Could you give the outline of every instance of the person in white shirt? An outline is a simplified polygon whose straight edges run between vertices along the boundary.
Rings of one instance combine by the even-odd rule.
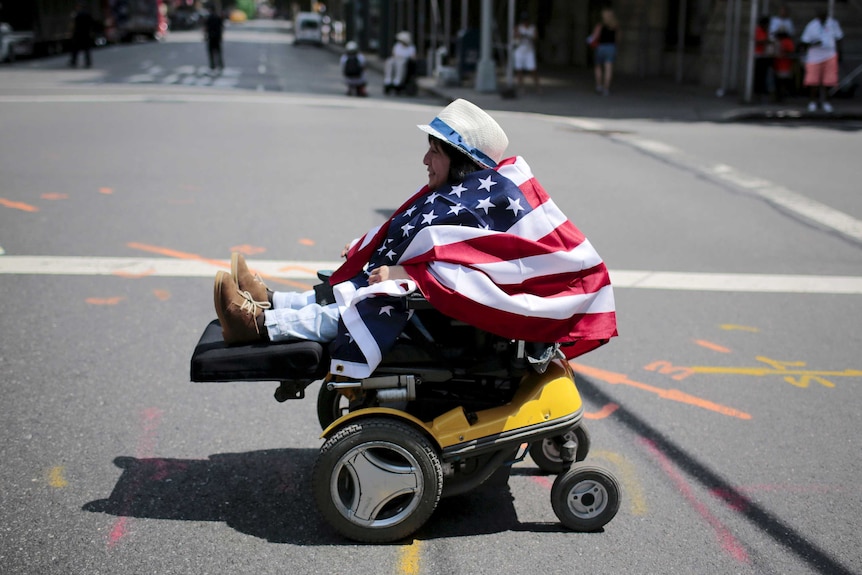
[[[777,15],[771,17],[768,30],[770,38],[775,39],[777,34],[782,30],[787,33],[788,36],[793,37],[795,36],[795,27],[793,21],[789,15],[789,10],[786,5],[782,4],[778,9]]]
[[[525,12],[521,14],[520,21],[514,32],[515,48],[513,54],[513,68],[517,75],[518,86],[523,88],[523,76],[524,72],[530,73],[533,77],[537,91],[540,90],[537,68],[535,43],[537,38],[537,31],[535,26],[530,23],[528,14]]]
[[[827,11],[821,10],[818,15],[806,25],[800,40],[807,48],[807,52],[805,60],[805,74],[803,84],[810,88],[811,100],[807,109],[812,112],[817,110],[818,101],[825,112],[832,112],[833,108],[829,101],[829,88],[838,85],[838,66],[843,32],[837,20],[828,16]]]
[[[391,56],[384,62],[384,93],[388,94],[393,91],[400,93],[405,89],[412,72],[411,68],[415,66],[416,52],[416,48],[412,43],[412,38],[409,32],[405,31],[401,31],[396,36],[396,41],[392,49]]]

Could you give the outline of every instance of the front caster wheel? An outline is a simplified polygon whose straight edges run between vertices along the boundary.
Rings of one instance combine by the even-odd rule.
[[[550,474],[559,474],[565,472],[572,462],[563,461],[561,454],[561,446],[568,441],[574,441],[577,446],[575,453],[575,462],[583,461],[589,452],[590,444],[590,439],[586,429],[582,424],[560,436],[550,437],[531,444],[529,453],[534,462],[543,471]]]
[[[318,508],[328,523],[343,535],[356,541],[382,543],[403,539],[416,531],[430,518],[441,497],[443,481],[442,466],[433,445],[423,434],[408,424],[395,420],[380,418],[372,418],[347,425],[324,443],[313,471],[313,491]]]
[[[611,521],[618,511],[620,503],[620,488],[617,480],[611,473],[602,468],[583,463],[576,463],[565,473],[558,476],[553,485],[551,493],[551,501],[555,513],[563,525],[572,530],[580,532],[596,531]]]

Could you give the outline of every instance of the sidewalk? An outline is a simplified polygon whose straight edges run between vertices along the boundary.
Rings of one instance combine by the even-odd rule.
[[[782,104],[770,103],[755,105],[740,102],[740,94],[729,94],[719,98],[714,89],[688,84],[678,84],[671,79],[661,78],[639,78],[619,76],[614,79],[610,95],[604,96],[595,93],[592,69],[540,70],[540,93],[536,91],[531,78],[525,77],[523,89],[517,91],[516,97],[505,97],[500,93],[506,86],[505,70],[500,70],[497,93],[481,93],[475,90],[471,80],[459,86],[441,86],[434,77],[419,77],[419,90],[426,95],[439,98],[444,105],[457,98],[465,98],[488,110],[516,111],[554,115],[612,119],[641,118],[670,121],[739,122],[743,121],[824,122],[850,120],[862,120],[862,98],[833,98],[834,113],[807,112],[808,97],[799,96],[790,98]],[[370,69],[382,72],[382,62],[375,55],[366,55]],[[382,87],[370,83],[368,93],[373,97],[382,97]]]

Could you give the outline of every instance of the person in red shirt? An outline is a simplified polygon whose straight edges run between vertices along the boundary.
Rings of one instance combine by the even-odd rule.
[[[769,94],[768,76],[773,64],[773,45],[769,35],[769,17],[764,16],[759,19],[755,32],[754,38],[755,42],[754,51],[754,82],[753,91],[755,96],[759,102],[763,97]]]
[[[777,103],[783,101],[785,97],[793,91],[793,86],[795,54],[795,44],[790,36],[786,31],[782,29],[775,34],[777,51],[773,66],[775,76],[776,98]]]

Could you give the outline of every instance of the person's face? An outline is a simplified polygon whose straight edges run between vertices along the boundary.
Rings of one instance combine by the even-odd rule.
[[[423,163],[427,166],[429,188],[433,190],[438,188],[447,183],[451,160],[443,149],[444,145],[437,138],[429,137],[429,147],[423,159]]]

